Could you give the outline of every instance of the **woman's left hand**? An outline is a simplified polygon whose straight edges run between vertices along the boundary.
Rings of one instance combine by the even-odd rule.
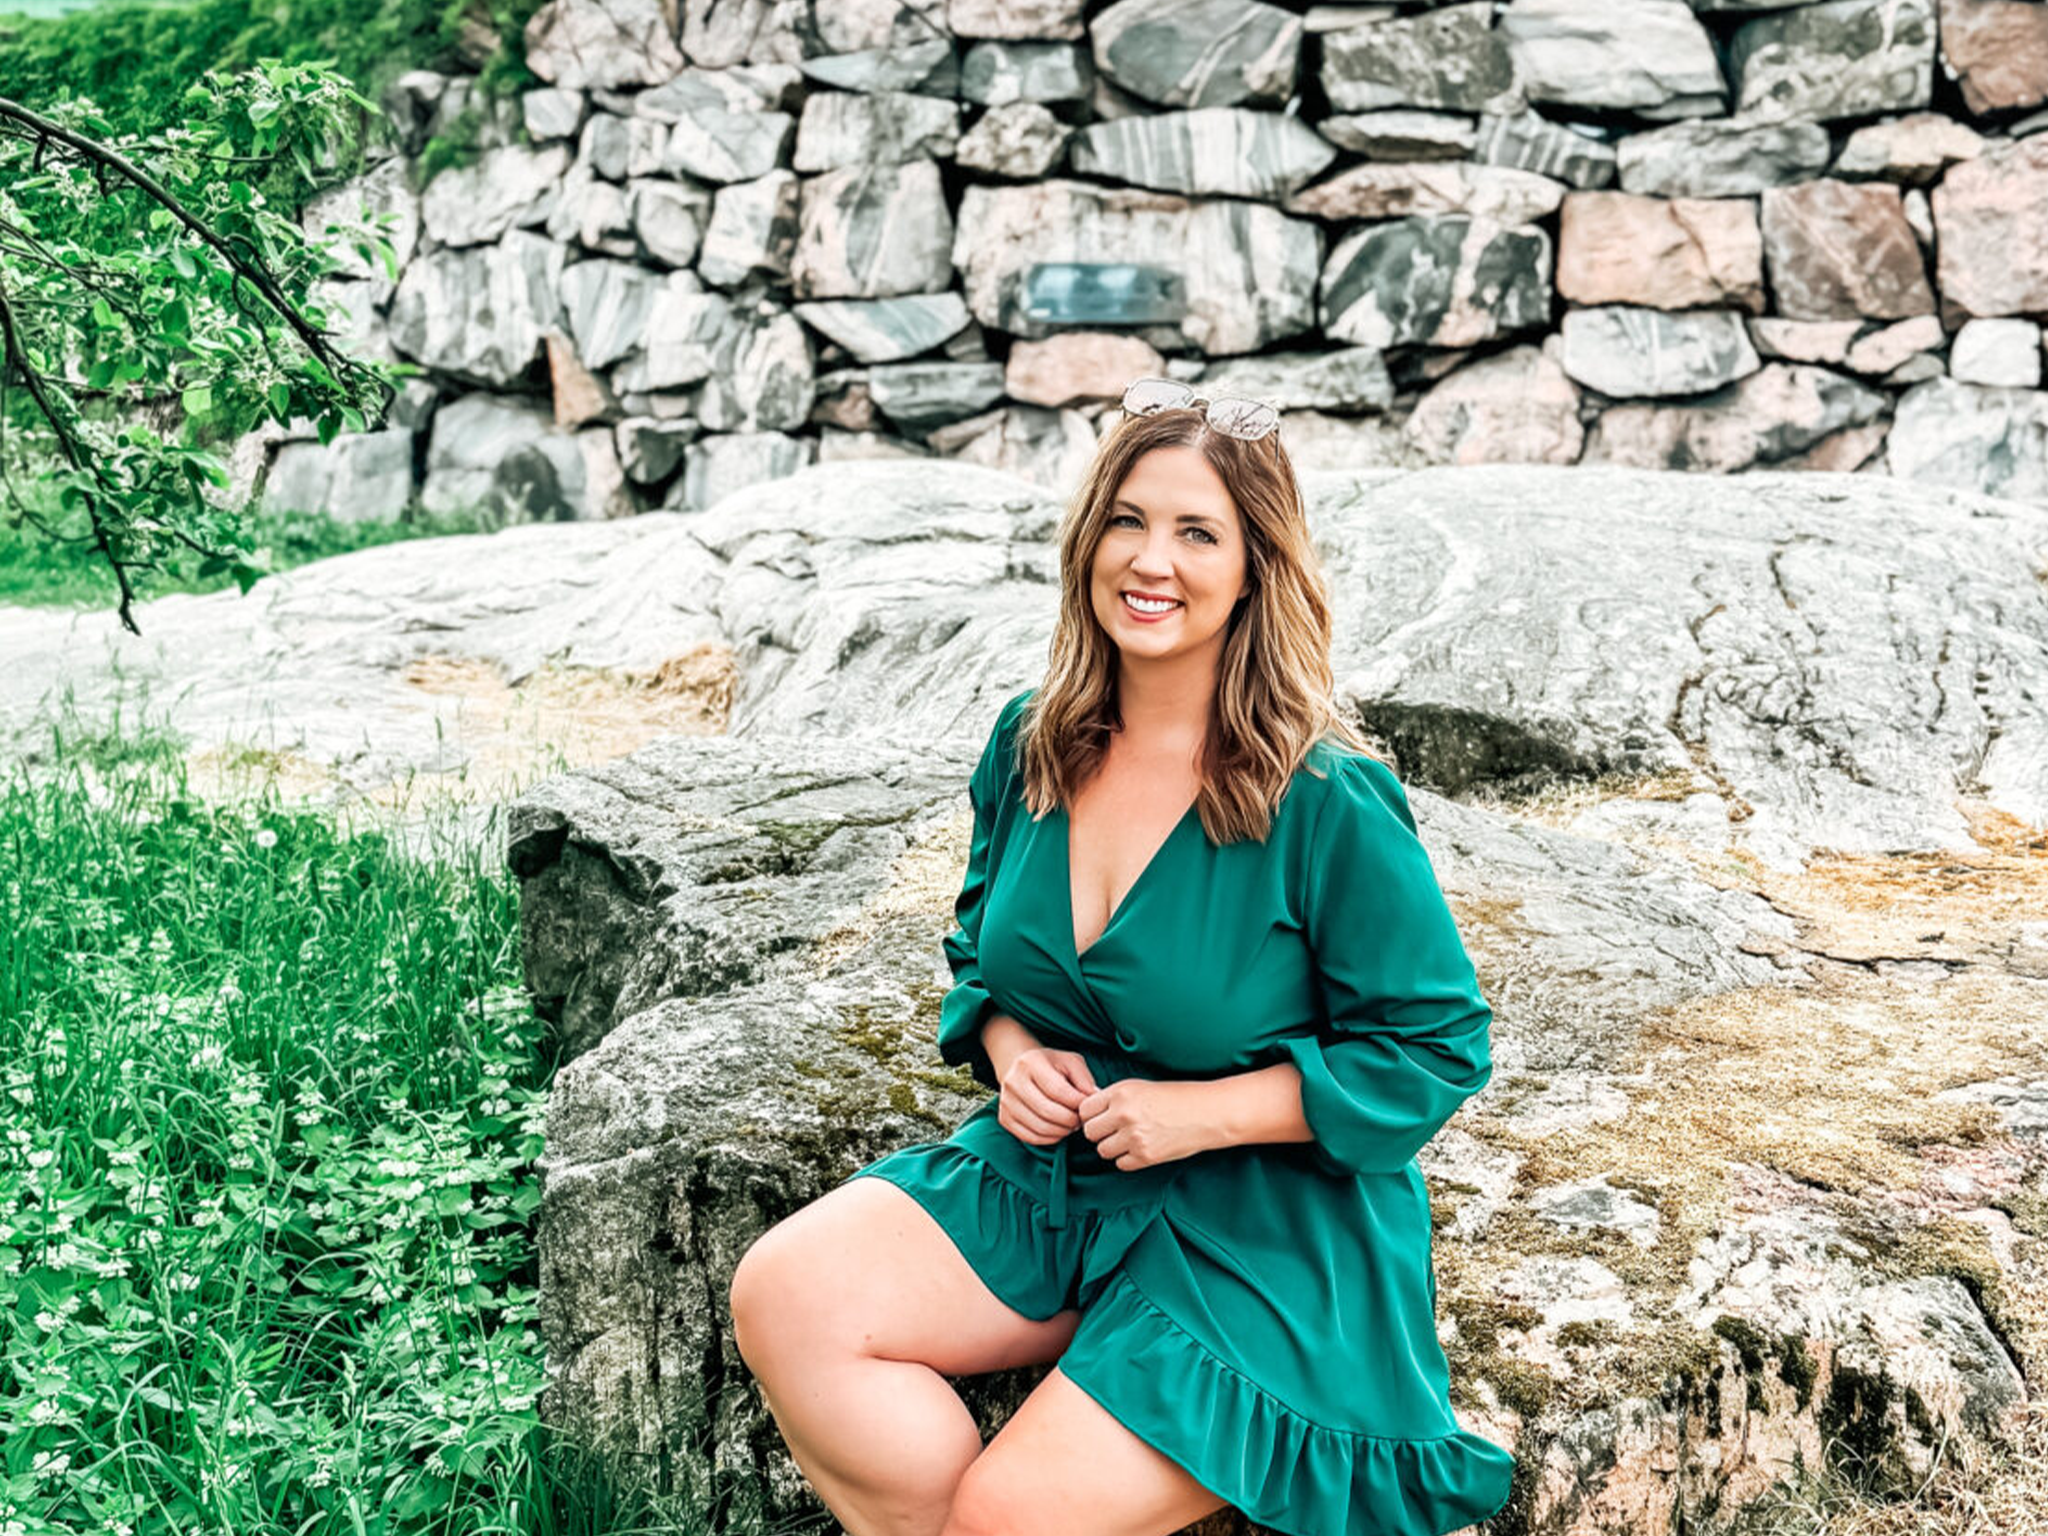
[[[1200,1081],[1170,1081],[1124,1078],[1099,1089],[1077,1105],[1081,1126],[1101,1156],[1126,1172],[1175,1160],[1226,1144],[1209,1111],[1208,1084]]]

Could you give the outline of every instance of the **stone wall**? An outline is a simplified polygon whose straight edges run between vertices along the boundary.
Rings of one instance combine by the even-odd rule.
[[[398,277],[362,268],[328,287],[366,350],[422,365],[383,432],[238,450],[238,479],[279,504],[368,518],[482,502],[513,518],[598,517],[707,505],[732,489],[818,460],[898,454],[955,456],[1070,488],[1128,378],[1158,372],[1262,396],[1287,410],[1286,442],[1303,468],[1498,461],[1859,470],[2048,500],[2048,395],[2040,389],[2048,252],[2048,6],[2016,0],[1630,0],[1293,7],[1242,0],[553,0],[526,28],[526,62],[548,86],[481,109],[480,159],[414,190],[414,154],[474,105],[469,78],[411,73],[387,93],[386,158],[305,210],[309,228],[369,207],[394,213]],[[1030,313],[1029,270],[1047,261],[1136,262],[1177,272],[1186,292],[1180,318],[1104,331],[1055,327]]]

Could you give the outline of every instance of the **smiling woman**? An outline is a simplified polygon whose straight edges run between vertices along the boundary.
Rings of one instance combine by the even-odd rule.
[[[1507,1500],[1514,1457],[1456,1420],[1436,1329],[1429,1198],[1414,1154],[1491,1075],[1490,1014],[1400,784],[1333,702],[1330,606],[1281,438],[1185,392],[1183,403],[1130,412],[1104,440],[1060,532],[1061,599],[1045,680],[1002,705],[968,787],[975,827],[945,955],[955,979],[939,1010],[938,1053],[995,1092],[945,1139],[897,1148],[762,1235],[738,1265],[730,1297],[737,1341],[800,1468],[850,1530],[1134,1536],[1175,1531],[1225,1504],[1288,1536],[1438,1536],[1496,1513]],[[987,1447],[945,1376],[1057,1361]]]

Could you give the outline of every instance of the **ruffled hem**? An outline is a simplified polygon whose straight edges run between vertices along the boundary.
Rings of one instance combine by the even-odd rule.
[[[1200,1343],[1146,1297],[1126,1273],[1118,1273],[1095,1302],[1059,1368],[1127,1428],[1184,1467],[1197,1481],[1254,1521],[1290,1536],[1442,1536],[1498,1513],[1509,1497],[1515,1460],[1509,1451],[1467,1430],[1421,1439],[1385,1437],[1318,1425],[1300,1416]]]

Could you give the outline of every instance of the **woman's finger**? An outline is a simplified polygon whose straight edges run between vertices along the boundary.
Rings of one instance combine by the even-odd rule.
[[[1013,1134],[1021,1134],[1036,1140],[1052,1140],[1063,1136],[1069,1129],[1043,1112],[1028,1105],[1020,1092],[1014,1090],[1004,1096],[998,1117]]]

